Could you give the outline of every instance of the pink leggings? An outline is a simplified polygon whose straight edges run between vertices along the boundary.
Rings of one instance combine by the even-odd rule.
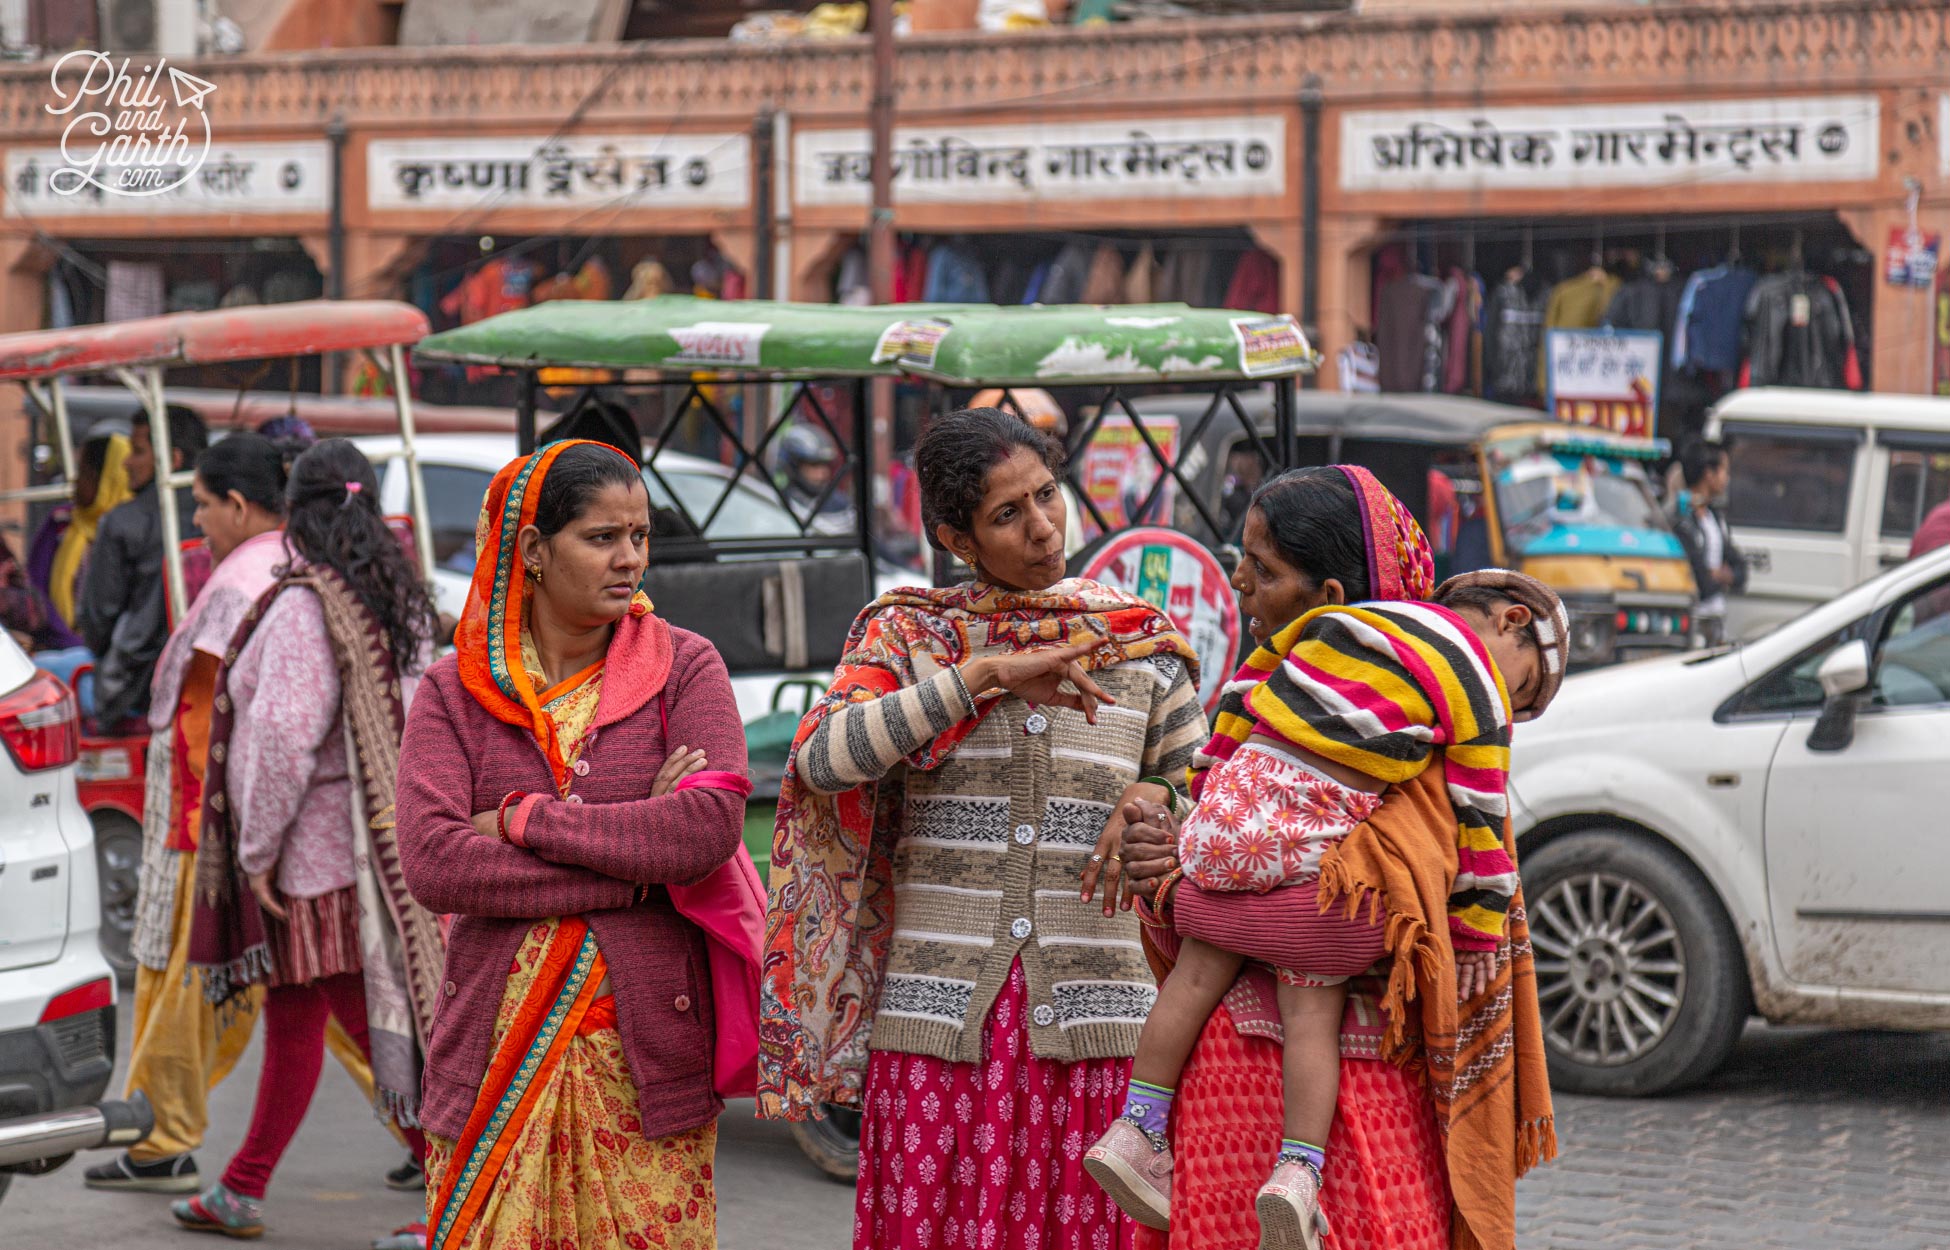
[[[253,1199],[263,1199],[273,1172],[307,1112],[324,1064],[327,1017],[335,1018],[367,1058],[371,1058],[362,975],[340,974],[306,985],[269,989],[264,1002],[265,1055],[251,1123],[245,1140],[223,1175],[224,1186]],[[425,1139],[418,1130],[404,1130],[416,1161],[425,1159]]]

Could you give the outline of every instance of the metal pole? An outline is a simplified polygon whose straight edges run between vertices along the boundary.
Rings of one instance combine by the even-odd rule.
[[[163,532],[163,559],[168,602],[172,622],[181,622],[188,605],[182,564],[181,543],[182,533],[174,477],[174,452],[163,393],[162,369],[158,366],[150,366],[140,371],[121,367],[115,372],[125,386],[136,393],[149,417],[151,439],[155,460],[154,483],[156,487]]]
[[[773,242],[775,185],[774,174],[775,114],[769,106],[762,109],[754,119],[752,137],[754,191],[752,211],[754,279],[753,291],[760,298],[778,298]]]
[[[892,159],[896,63],[892,0],[869,0],[869,15],[873,44],[873,84],[870,108],[872,205],[868,233],[868,266],[874,303],[886,305],[893,301],[893,277],[896,260]],[[867,507],[873,507],[875,496],[884,497],[891,493],[880,489],[883,475],[888,472],[894,455],[895,390],[893,378],[881,378],[872,384],[874,476],[866,483]]]
[[[74,487],[77,471],[73,436],[62,378],[55,377],[48,380],[44,388],[40,383],[31,381],[26,384],[28,391],[39,405],[50,414],[53,422],[64,479],[71,492]]]
[[[328,262],[330,271],[327,276],[326,291],[329,298],[337,300],[345,299],[345,234],[343,180],[344,150],[348,131],[342,117],[334,116],[325,128],[330,147],[330,191],[328,229]],[[341,394],[343,364],[339,353],[329,353],[323,363],[323,390],[326,395]]]
[[[537,437],[536,418],[536,371],[532,369],[522,370],[519,376],[517,402],[517,422],[518,452],[526,456],[535,450]]]
[[[1304,332],[1319,341],[1318,317],[1320,245],[1320,129],[1323,98],[1319,76],[1308,74],[1304,80],[1300,98],[1302,119],[1301,152],[1302,175],[1301,196],[1301,298],[1300,319]],[[1316,374],[1311,372],[1302,377],[1301,385],[1310,389],[1318,385]]]
[[[389,350],[389,361],[401,438],[402,452],[405,457],[410,489],[409,504],[423,579],[431,584],[435,565],[432,534],[423,479],[415,441],[415,424],[403,346],[394,343]]]

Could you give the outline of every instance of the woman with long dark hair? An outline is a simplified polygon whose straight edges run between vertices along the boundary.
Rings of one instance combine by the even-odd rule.
[[[202,975],[206,997],[221,1006],[264,984],[265,1058],[250,1131],[219,1182],[172,1206],[179,1223],[194,1229],[251,1237],[262,1230],[260,1207],[273,1170],[298,1128],[320,1075],[328,1017],[341,1025],[372,1062],[379,1111],[423,1153],[417,1126],[422,1052],[437,995],[443,947],[437,920],[408,894],[398,866],[391,814],[405,711],[430,657],[434,612],[428,590],[378,510],[378,482],[370,463],[350,442],[334,439],[315,445],[290,465],[280,577],[245,616],[225,652],[211,727],[189,961]]]

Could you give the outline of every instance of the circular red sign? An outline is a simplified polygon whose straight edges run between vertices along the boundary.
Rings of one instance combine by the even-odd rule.
[[[1163,610],[1191,643],[1200,659],[1200,696],[1209,717],[1215,711],[1224,686],[1234,670],[1242,639],[1242,622],[1238,604],[1224,568],[1206,547],[1181,531],[1155,527],[1140,527],[1119,532],[1079,554],[1078,575],[1134,594]]]

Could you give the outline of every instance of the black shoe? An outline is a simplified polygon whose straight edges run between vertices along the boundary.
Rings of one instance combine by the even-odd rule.
[[[385,1182],[389,1189],[407,1192],[417,1192],[425,1189],[425,1176],[421,1165],[410,1156],[404,1163],[386,1174]]]
[[[125,1153],[112,1161],[89,1168],[84,1173],[84,1185],[93,1189],[159,1193],[196,1193],[200,1187],[200,1177],[194,1157],[188,1153],[145,1163],[138,1163]]]

